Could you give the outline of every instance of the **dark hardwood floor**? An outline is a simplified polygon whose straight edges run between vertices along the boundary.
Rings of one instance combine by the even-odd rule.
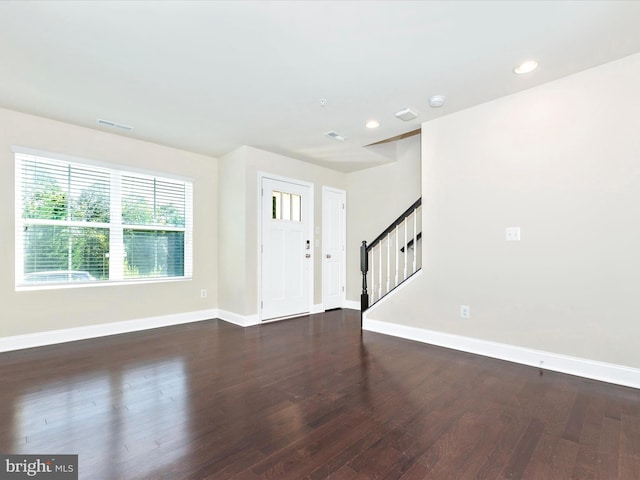
[[[640,478],[640,391],[537,369],[367,332],[360,336],[358,311],[339,310],[245,329],[217,320],[22,351],[0,354],[0,453],[79,454],[80,479],[216,479],[359,479],[636,479]]]

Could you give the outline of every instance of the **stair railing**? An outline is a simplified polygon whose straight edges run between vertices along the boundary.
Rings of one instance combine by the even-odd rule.
[[[363,241],[360,248],[360,262],[362,277],[361,312],[366,310],[392,291],[418,271],[422,266],[420,249],[416,247],[422,235],[421,220],[421,197],[370,243]]]

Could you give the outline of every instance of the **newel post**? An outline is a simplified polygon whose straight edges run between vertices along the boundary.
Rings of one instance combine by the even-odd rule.
[[[366,241],[362,241],[362,244],[360,248],[360,264],[362,275],[362,282],[361,305],[361,329],[362,327],[362,315],[369,306],[369,297],[367,289],[367,284],[366,277],[368,270],[368,261],[367,246]]]

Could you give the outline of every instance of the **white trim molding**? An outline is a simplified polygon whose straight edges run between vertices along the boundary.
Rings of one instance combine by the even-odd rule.
[[[640,369],[537,350],[479,339],[440,332],[364,318],[363,323],[363,330],[380,333],[471,353],[513,362],[544,369],[635,388],[640,388]]]
[[[257,314],[251,315],[241,315],[231,312],[218,309],[218,318],[233,324],[243,327],[247,327],[256,325],[260,324],[260,322]]]
[[[361,310],[361,305],[359,301],[348,300],[344,300],[342,304],[342,308],[357,310]]]
[[[56,344],[88,339],[157,328],[219,318],[217,309],[206,310],[153,317],[110,323],[47,331],[0,338],[0,352],[4,352]]]
[[[419,269],[389,292],[381,298],[379,299],[365,311],[363,318],[366,318],[376,311],[378,307],[382,305],[389,300],[400,293],[403,289],[407,288],[410,284],[414,282],[421,276],[423,271],[422,267]],[[370,292],[369,297],[371,301],[372,296]],[[360,310],[360,306],[359,303],[357,309]]]

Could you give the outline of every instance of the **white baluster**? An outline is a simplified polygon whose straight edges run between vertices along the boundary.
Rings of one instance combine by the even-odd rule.
[[[418,233],[422,233],[422,225],[421,206],[419,206],[416,211],[416,212],[418,216]],[[418,265],[418,269],[422,267],[422,256],[420,251],[420,261]],[[415,251],[414,249],[414,253],[417,257],[418,253],[417,246]]]
[[[386,292],[387,294],[390,290],[390,277],[391,267],[390,263],[391,255],[391,248],[390,231],[387,235],[387,264],[386,285]]]
[[[382,251],[383,253],[382,244],[382,239],[379,244],[379,267],[378,272],[379,276],[378,283],[378,298],[379,300],[382,296]]]
[[[397,225],[395,229],[395,268],[394,287],[398,286],[399,280],[398,276],[399,266],[399,247],[398,236],[399,226]]]
[[[414,237],[413,242],[413,268],[412,273],[415,273],[417,269],[417,214],[417,210],[414,210],[413,215],[413,233]]]
[[[408,252],[407,233],[407,220],[406,217],[403,221],[404,225],[404,254],[405,252],[404,259],[404,266],[403,279],[404,281],[407,277]]]
[[[375,301],[376,288],[375,283],[376,276],[375,275],[375,255],[374,257],[375,245],[370,251],[371,258],[370,259],[369,265],[371,265],[371,280],[370,284],[371,298],[370,304],[373,304]]]

